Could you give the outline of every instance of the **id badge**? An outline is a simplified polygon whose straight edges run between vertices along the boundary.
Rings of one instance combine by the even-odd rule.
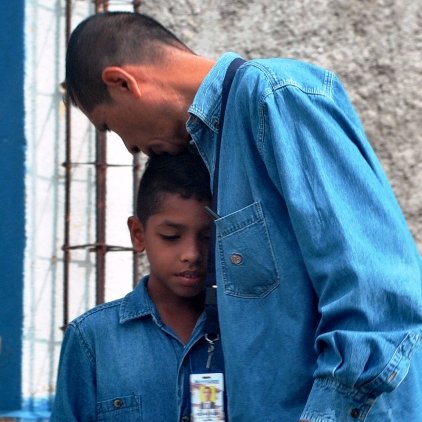
[[[224,408],[224,379],[222,373],[204,373],[200,374],[190,374],[190,381],[191,403],[192,415],[191,420],[194,422],[220,422],[225,421]]]

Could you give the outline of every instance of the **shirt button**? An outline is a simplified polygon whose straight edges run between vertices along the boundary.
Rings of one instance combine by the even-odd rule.
[[[116,408],[120,408],[122,407],[124,403],[123,404],[123,400],[119,399],[115,399],[113,403],[114,407]]]
[[[189,422],[190,420],[189,416],[183,416],[181,420],[181,422]]]
[[[239,254],[236,253],[231,255],[230,260],[232,264],[237,265],[241,264],[243,260],[243,257]]]
[[[358,419],[357,418],[359,417],[360,413],[359,409],[354,408],[353,410],[352,408],[350,415],[351,413],[352,418]]]

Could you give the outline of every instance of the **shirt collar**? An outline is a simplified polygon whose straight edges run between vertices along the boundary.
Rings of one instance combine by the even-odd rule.
[[[134,290],[127,294],[123,299],[120,306],[119,315],[119,322],[122,324],[130,320],[150,315],[156,318],[158,314],[156,308],[149,295],[147,289],[148,276],[144,276]]]
[[[210,129],[216,136],[218,132],[221,104],[222,87],[226,72],[230,64],[236,57],[240,57],[237,53],[228,52],[220,57],[202,82],[189,109],[190,116],[186,125],[188,131],[192,137],[191,145],[197,148],[209,170],[211,177],[213,177],[215,157],[215,142],[210,142],[209,136],[203,136],[204,125]]]
[[[134,290],[127,294],[122,300],[119,311],[119,323],[123,324],[128,321],[147,316],[151,316],[159,325],[161,320],[155,305],[148,293],[147,286],[149,276],[143,277]],[[202,313],[198,321],[197,325],[203,326],[209,312],[214,312],[211,307],[210,311]]]
[[[212,130],[217,133],[218,129],[218,124],[221,105],[221,94],[223,81],[228,67],[235,57],[239,57],[239,55],[235,53],[229,52],[220,57],[202,82],[195,96],[192,104],[189,109],[190,117],[187,123],[190,133],[195,130],[198,122],[198,118]]]

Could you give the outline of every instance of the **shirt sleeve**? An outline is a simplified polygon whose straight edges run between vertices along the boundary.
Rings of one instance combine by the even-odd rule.
[[[319,322],[314,343],[318,356],[313,386],[301,419],[312,421],[342,421],[363,420],[378,396],[396,388],[408,373],[413,351],[421,339],[422,316],[421,261],[413,239],[385,174],[365,135],[358,117],[352,106],[342,85],[332,73],[326,71],[319,88],[310,88],[288,83],[267,90],[259,111],[258,147],[272,179],[286,203],[307,271],[318,299]],[[333,420],[333,414],[342,416]]]
[[[97,421],[96,406],[95,365],[93,357],[87,345],[76,326],[69,325],[66,331],[62,345],[58,373],[56,391],[51,418],[52,422],[56,421],[60,422],[64,421],[68,422],[77,421]]]

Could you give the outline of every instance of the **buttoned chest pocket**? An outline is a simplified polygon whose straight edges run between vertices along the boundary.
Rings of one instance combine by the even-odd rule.
[[[97,403],[97,411],[98,421],[105,422],[139,422],[143,420],[142,416],[141,399],[139,395],[133,395],[117,397]]]
[[[236,212],[216,220],[218,249],[216,259],[220,258],[225,293],[234,296],[248,298],[263,298],[279,285],[279,275],[277,269],[275,257],[268,230],[260,203],[256,202]]]

